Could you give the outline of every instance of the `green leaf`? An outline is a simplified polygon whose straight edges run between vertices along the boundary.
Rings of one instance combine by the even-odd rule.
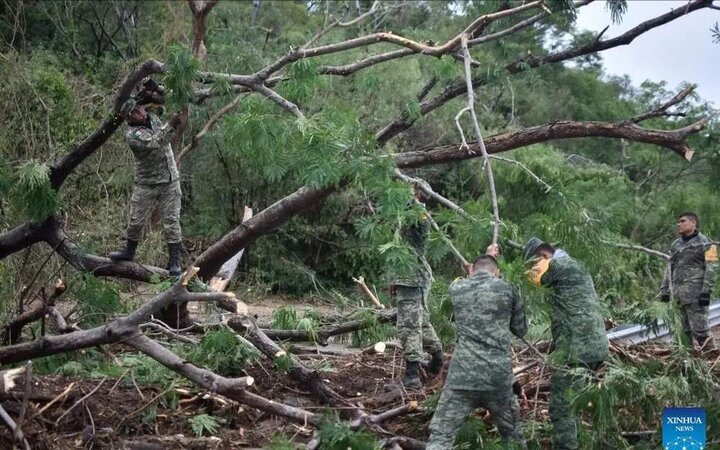
[[[27,216],[31,220],[37,222],[42,221],[59,210],[60,206],[60,201],[58,193],[51,187],[50,180],[50,167],[46,164],[40,163],[34,160],[29,160],[17,166],[14,176],[14,186],[11,193],[13,204]]]
[[[190,419],[189,422],[193,434],[197,437],[202,437],[206,435],[214,435],[222,423],[224,423],[224,419],[215,417],[207,414],[199,414]]]

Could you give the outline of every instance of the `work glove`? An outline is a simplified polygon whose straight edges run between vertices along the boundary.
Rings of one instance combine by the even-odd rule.
[[[670,301],[670,294],[668,293],[661,293],[660,299],[661,301],[666,303]]]
[[[701,306],[709,306],[710,300],[710,294],[705,292],[702,292],[699,297],[698,304]]]

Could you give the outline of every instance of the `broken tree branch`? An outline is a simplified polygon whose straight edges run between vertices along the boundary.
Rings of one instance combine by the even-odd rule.
[[[500,223],[499,210],[493,173],[490,159],[483,140],[482,134],[474,105],[475,101],[474,87],[472,81],[471,62],[471,58],[468,47],[468,39],[467,34],[463,34],[461,38],[461,45],[464,59],[465,77],[467,88],[467,102],[477,140],[478,146],[482,155],[487,173],[489,189],[493,213],[493,227],[492,244],[496,245],[498,242]]]
[[[612,242],[605,240],[600,240],[601,243],[623,249],[643,252],[644,253],[662,258],[669,261],[670,257],[668,254],[642,246],[634,244],[627,244]]]
[[[687,87],[676,94],[673,98],[654,109],[634,117],[630,119],[630,122],[637,123],[651,118],[662,117],[671,115],[667,110],[671,107],[681,102],[696,89],[697,85],[693,84]]]

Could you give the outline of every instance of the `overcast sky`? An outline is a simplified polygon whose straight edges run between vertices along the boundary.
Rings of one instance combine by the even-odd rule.
[[[628,74],[636,86],[645,80],[668,81],[668,89],[673,89],[684,81],[698,84],[697,92],[705,99],[713,101],[715,107],[720,107],[720,44],[714,44],[710,28],[720,20],[720,11],[705,9],[688,14],[662,26],[649,31],[635,39],[630,45],[618,47],[601,52],[607,73],[618,75]],[[594,2],[587,6],[580,8],[577,22],[578,28],[599,31],[610,25],[603,38],[614,37],[648,19],[664,13],[674,8],[687,6],[687,0],[678,1],[666,0],[628,0],[628,9],[621,24],[613,26],[604,1]]]

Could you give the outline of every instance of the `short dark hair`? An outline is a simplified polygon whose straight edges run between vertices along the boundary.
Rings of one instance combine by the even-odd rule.
[[[495,258],[489,255],[481,255],[474,261],[473,266],[473,270],[482,270],[492,272],[498,269],[498,264]]]
[[[535,251],[536,256],[541,254],[541,252],[546,251],[544,252],[554,253],[555,249],[551,244],[547,243],[543,243],[539,245]]]
[[[696,224],[696,228],[700,228],[700,224],[699,219],[697,214],[693,212],[684,212],[679,215],[678,215],[677,219],[679,219],[683,217],[686,217],[692,219]]]

